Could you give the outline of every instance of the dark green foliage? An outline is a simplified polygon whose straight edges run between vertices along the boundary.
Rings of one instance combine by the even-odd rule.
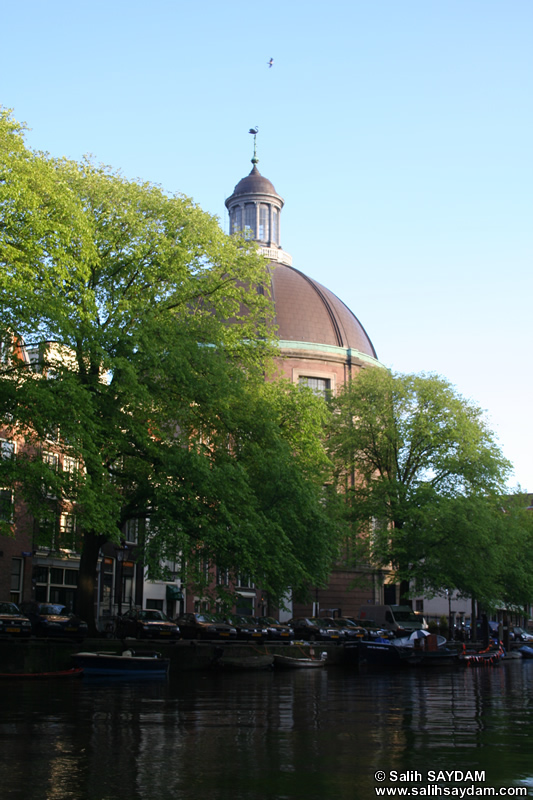
[[[526,512],[521,513],[515,501],[503,500],[510,465],[503,457],[477,406],[461,397],[447,381],[435,375],[396,375],[381,369],[368,369],[360,373],[337,397],[329,443],[330,452],[345,499],[347,516],[352,526],[355,562],[391,568],[398,581],[411,581],[417,592],[430,595],[444,589],[456,589],[487,604],[503,600],[520,604],[533,597],[533,585],[522,565],[529,560],[531,533]]]

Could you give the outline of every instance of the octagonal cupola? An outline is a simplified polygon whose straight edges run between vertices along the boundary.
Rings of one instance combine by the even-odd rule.
[[[250,133],[254,135],[254,151],[251,172],[236,185],[232,195],[224,202],[229,213],[230,231],[231,235],[242,231],[247,238],[257,241],[260,251],[272,261],[288,264],[292,262],[291,257],[282,250],[280,243],[280,216],[284,203],[283,199],[278,195],[271,181],[261,175],[257,167],[258,163],[256,141],[257,129],[251,129]]]

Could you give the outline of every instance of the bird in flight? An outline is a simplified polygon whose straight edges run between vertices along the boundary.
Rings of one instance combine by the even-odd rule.
[[[270,58],[269,62],[268,63],[269,68],[271,68],[273,65],[273,58]]]

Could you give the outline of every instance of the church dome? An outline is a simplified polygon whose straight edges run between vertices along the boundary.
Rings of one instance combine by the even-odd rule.
[[[299,342],[337,347],[354,350],[376,359],[377,355],[372,343],[365,330],[355,315],[337,296],[317,282],[291,266],[280,264],[272,267],[272,297],[274,302],[278,337],[285,342]]]
[[[256,241],[260,252],[270,261],[271,284],[278,338],[285,355],[290,350],[292,358],[312,360],[322,359],[324,363],[339,359],[351,364],[355,355],[357,363],[377,360],[377,355],[370,339],[358,319],[342,301],[326,288],[292,266],[292,257],[282,249],[280,242],[280,219],[284,201],[277,193],[271,181],[263,176],[257,168],[256,139],[257,130],[252,130],[254,137],[254,153],[251,172],[237,183],[232,194],[225,202],[229,215],[230,233],[242,233],[247,239]]]
[[[278,196],[276,191],[271,181],[265,177],[261,175],[255,163],[249,175],[240,180],[238,184],[235,186],[232,198],[228,199],[227,204],[233,198],[245,194],[264,194]]]

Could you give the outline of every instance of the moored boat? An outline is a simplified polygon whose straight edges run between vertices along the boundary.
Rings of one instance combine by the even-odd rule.
[[[0,679],[51,679],[78,678],[83,675],[83,668],[76,667],[72,669],[43,672],[19,673],[0,673]]]
[[[146,677],[155,678],[166,677],[171,660],[161,657],[160,653],[135,653],[131,650],[126,650],[119,654],[108,652],[82,652],[71,655],[76,666],[82,669],[85,675],[91,676]]]
[[[344,661],[349,666],[370,667],[388,669],[397,669],[408,665],[408,660],[413,654],[413,648],[397,646],[388,639],[376,637],[368,640],[362,639],[354,643],[344,644]]]
[[[497,648],[489,648],[486,650],[474,652],[469,652],[465,649],[461,655],[460,653],[460,660],[466,667],[484,667],[496,666],[505,656],[506,652],[501,642]]]
[[[448,647],[448,642],[444,636],[433,634],[421,630],[413,632],[409,637],[391,640],[394,646],[402,648],[407,664],[416,667],[449,667],[458,666],[460,658],[459,650]]]
[[[418,667],[441,668],[456,667],[460,665],[461,661],[460,653],[447,647],[441,647],[435,651],[413,650],[410,657],[406,659],[407,663],[411,666]]]
[[[313,657],[301,657],[278,654],[274,654],[274,667],[284,669],[313,669],[325,667],[327,660],[327,652],[322,652],[319,658]]]

